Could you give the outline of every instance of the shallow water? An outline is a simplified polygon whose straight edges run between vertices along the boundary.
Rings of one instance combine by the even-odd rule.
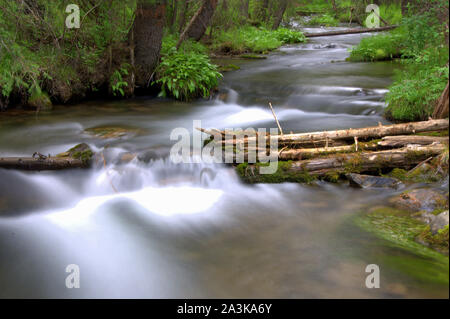
[[[174,164],[166,157],[173,142],[169,138],[171,130],[181,126],[193,132],[193,120],[201,120],[203,127],[230,128],[275,127],[268,103],[272,102],[284,131],[303,132],[375,125],[386,122],[381,115],[385,106],[384,97],[397,64],[391,62],[369,63],[349,63],[344,61],[351,46],[357,44],[364,35],[347,35],[313,39],[307,44],[286,46],[260,61],[229,60],[241,66],[240,70],[226,73],[221,85],[221,99],[183,103],[163,99],[143,98],[121,101],[93,101],[70,107],[59,106],[49,114],[10,116],[0,113],[0,156],[30,155],[34,152],[56,154],[84,141],[95,150],[104,152],[107,166],[85,171],[44,172],[38,173],[0,170],[0,297],[100,297],[199,298],[204,297],[247,298],[381,298],[448,297],[448,286],[422,281],[403,273],[386,261],[387,256],[400,256],[404,253],[354,226],[350,219],[371,206],[383,203],[393,192],[386,190],[356,190],[345,185],[317,184],[243,185],[230,167],[216,164]],[[140,130],[117,139],[101,139],[90,136],[84,130],[100,126],[132,127]],[[365,267],[369,264],[379,264],[381,271],[381,289],[367,289]],[[120,165],[116,161],[122,152],[143,152],[149,149],[154,159],[148,163],[134,161]],[[81,289],[67,289],[65,285],[67,264],[76,264],[80,266]]]

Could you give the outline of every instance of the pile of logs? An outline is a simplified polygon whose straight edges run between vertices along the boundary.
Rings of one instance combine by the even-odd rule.
[[[232,145],[236,151],[243,150],[247,161],[249,151],[255,151],[259,154],[268,155],[270,142],[276,140],[279,148],[277,152],[279,161],[289,161],[289,171],[305,171],[311,175],[322,176],[331,173],[349,173],[349,168],[354,167],[355,171],[360,172],[376,171],[397,168],[411,168],[432,157],[438,156],[447,150],[449,141],[448,134],[449,121],[447,119],[437,120],[430,119],[429,121],[406,123],[402,124],[384,125],[363,128],[309,133],[257,136],[240,136],[229,139],[231,133],[223,131],[198,129],[202,132],[215,137],[212,142],[225,147]],[[265,145],[257,145],[258,141],[265,141]],[[443,134],[432,134],[444,131]]]

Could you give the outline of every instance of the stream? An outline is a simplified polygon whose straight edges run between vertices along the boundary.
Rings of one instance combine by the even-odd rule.
[[[231,59],[223,62],[239,65],[241,70],[225,73],[221,82],[219,98],[183,103],[171,100],[141,97],[122,101],[91,101],[72,106],[56,106],[51,113],[0,114],[0,156],[29,156],[37,151],[46,154],[58,154],[81,142],[89,143],[93,151],[104,151],[106,164],[95,169],[51,172],[26,172],[0,169],[0,298],[413,298],[448,297],[448,286],[418,279],[389,264],[389,256],[405,256],[410,262],[419,257],[405,253],[355,226],[352,217],[365,211],[368,207],[382,203],[397,191],[385,189],[357,189],[344,185],[316,182],[312,184],[247,185],[242,183],[232,168],[221,164],[174,164],[167,158],[173,142],[169,137],[172,130],[181,127],[193,132],[193,121],[198,119],[205,128],[276,128],[268,103],[272,102],[284,131],[303,132],[372,126],[387,122],[382,116],[385,105],[384,98],[398,64],[394,62],[360,63],[345,62],[349,50],[367,34],[312,38],[307,44],[285,46],[269,55],[267,59],[254,61]],[[381,272],[381,289],[368,289],[365,285],[367,264],[378,264]],[[95,127],[115,127],[128,128],[121,137],[103,138],[89,134],[84,130]],[[66,265],[77,264],[80,270],[80,289],[66,289]],[[117,159],[127,152],[142,154],[147,160],[122,163]],[[311,27],[307,32],[322,31]]]

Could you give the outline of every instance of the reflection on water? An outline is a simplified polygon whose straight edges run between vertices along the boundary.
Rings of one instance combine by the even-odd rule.
[[[384,99],[395,65],[389,62],[352,64],[344,61],[351,46],[357,44],[362,34],[313,39],[309,44],[287,46],[261,61],[232,61],[241,66],[241,70],[226,74],[221,86],[222,100],[199,101],[189,104],[160,99],[141,98],[116,102],[94,101],[71,107],[57,107],[52,113],[11,117],[0,115],[0,156],[29,155],[36,151],[55,154],[81,142],[87,142],[93,149],[104,152],[107,168],[38,173],[0,170],[0,297],[180,297],[232,297],[237,298],[262,297],[313,298],[362,297],[448,297],[448,288],[398,275],[382,258],[386,254],[398,254],[379,240],[353,226],[349,219],[368,206],[382,202],[392,194],[385,190],[356,190],[343,185],[318,184],[243,185],[230,167],[208,164],[173,164],[166,157],[173,142],[168,138],[172,129],[181,126],[193,131],[192,120],[202,120],[202,126],[220,128],[275,127],[268,103],[273,103],[284,130],[300,132],[376,125],[383,120]],[[100,126],[140,128],[140,133],[113,139],[103,139],[87,134],[84,130]],[[365,266],[374,263],[379,264],[382,272],[382,288],[375,290],[365,288]],[[69,290],[64,287],[67,264],[79,264],[82,288]],[[149,160],[121,164],[118,159],[125,151],[145,155]]]

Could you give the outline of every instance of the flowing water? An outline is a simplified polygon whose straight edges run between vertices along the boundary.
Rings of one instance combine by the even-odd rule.
[[[106,166],[98,165],[95,169],[52,172],[28,172],[0,170],[0,297],[61,297],[230,298],[315,298],[448,297],[448,287],[417,279],[386,263],[386,256],[400,256],[404,253],[354,226],[350,218],[392,196],[392,190],[358,190],[347,186],[319,182],[314,184],[246,185],[240,182],[232,168],[217,164],[173,164],[168,159],[169,148],[176,142],[169,139],[172,129],[182,126],[193,132],[193,120],[201,120],[203,127],[229,128],[274,127],[274,121],[267,102],[272,101],[284,131],[303,132],[375,125],[386,122],[381,115],[385,106],[384,97],[397,65],[391,62],[369,63],[347,63],[348,48],[358,43],[364,35],[347,35],[313,39],[306,44],[286,46],[270,55],[267,60],[251,61],[232,60],[227,63],[239,64],[242,69],[226,74],[221,84],[221,99],[181,103],[170,100],[143,98],[115,102],[94,101],[70,107],[56,107],[50,114],[0,115],[0,156],[29,156],[35,152],[57,154],[83,141],[105,154]],[[131,130],[119,138],[102,139],[85,133],[86,128],[101,127],[123,127]],[[367,289],[365,267],[369,264],[379,264],[381,271],[381,289]],[[71,263],[80,267],[81,289],[66,289],[66,267]],[[148,161],[134,161],[124,164],[117,160],[125,152],[144,154]]]

